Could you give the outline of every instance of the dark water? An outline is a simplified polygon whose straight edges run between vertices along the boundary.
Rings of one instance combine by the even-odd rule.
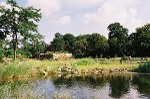
[[[95,76],[91,75],[83,76],[75,76],[67,75],[60,77],[56,76],[56,75],[52,77],[40,78],[24,80],[12,81],[6,81],[0,82],[0,97],[10,99],[8,98],[15,97],[25,97],[38,96],[50,99],[54,98],[77,99],[127,99],[150,99],[150,74],[138,74],[128,73],[126,74],[111,74]]]

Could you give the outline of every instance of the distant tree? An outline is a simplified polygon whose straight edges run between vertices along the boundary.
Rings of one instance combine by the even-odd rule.
[[[109,47],[111,51],[111,52],[114,56],[116,53],[117,50],[117,55],[122,56],[126,54],[127,52],[126,47],[128,43],[128,29],[127,29],[120,25],[120,23],[116,23],[118,22],[114,23],[113,23],[109,25],[107,29],[109,30],[108,39],[108,40],[110,47]],[[115,43],[115,47],[114,45],[115,48],[113,48],[112,43]],[[115,53],[113,53],[114,51]]]
[[[65,47],[64,50],[72,53],[74,44],[75,42],[75,37],[71,34],[67,33],[69,34],[65,34],[63,37],[65,43]]]
[[[63,38],[63,35],[59,34],[61,33],[57,33],[56,32],[55,37],[51,43],[51,44],[53,48],[54,52],[57,51],[64,51],[65,42]]]
[[[28,35],[34,33],[32,32],[36,33],[38,32],[37,27],[38,27],[37,23],[40,21],[41,15],[40,11],[39,9],[35,9],[32,7],[30,7],[24,8],[18,5],[15,0],[7,0],[6,4],[7,3],[10,7],[7,7],[0,5],[0,34],[2,38],[4,38],[8,35],[10,35],[12,37],[14,53],[14,60],[16,60],[16,52],[18,44],[18,38],[25,37]]]
[[[87,36],[90,36],[88,35],[81,35],[77,37],[76,38],[75,43],[73,49],[73,55],[77,58],[82,58],[88,56],[89,53],[87,53],[87,48],[88,44],[87,40]]]
[[[135,52],[135,54],[133,55],[138,56],[144,57],[145,56],[150,56],[150,52],[149,54],[150,48],[150,24],[147,24],[143,26],[136,29],[136,32],[131,34],[130,39],[131,42],[132,40],[132,45]]]
[[[88,37],[87,40],[88,44],[87,48],[90,54],[90,56],[94,57],[98,57],[96,56],[101,57],[104,56],[102,55],[106,56],[106,52],[108,49],[108,44],[107,39],[103,36],[97,33],[94,33]]]

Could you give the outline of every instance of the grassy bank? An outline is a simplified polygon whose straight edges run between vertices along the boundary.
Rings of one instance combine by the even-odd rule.
[[[132,64],[126,63],[120,64],[120,63],[119,59],[114,59],[96,58],[97,59],[89,58],[82,58],[84,59],[79,59],[61,60],[57,61],[43,60],[44,61],[36,60],[26,59],[22,61],[11,62],[8,64],[1,64],[0,67],[0,78],[13,78],[26,77],[40,75],[50,74],[57,73],[58,68],[60,68],[66,65],[72,69],[76,69],[75,68],[82,70],[86,69],[93,70],[95,68],[100,68],[104,70],[117,69],[115,68],[123,69],[123,68],[127,70],[128,71],[133,71],[138,69],[140,65],[134,62]],[[133,59],[136,60],[137,62],[137,59]]]

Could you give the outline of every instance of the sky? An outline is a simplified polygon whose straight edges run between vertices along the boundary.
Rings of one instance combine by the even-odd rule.
[[[63,35],[67,33],[71,33],[75,36],[86,34],[99,33],[107,38],[108,38],[108,33],[110,32],[106,29],[110,24],[115,22],[119,22],[121,25],[129,30],[129,34],[133,33],[137,27],[141,27],[146,24],[150,22],[150,8],[149,3],[150,5],[150,0],[16,0],[16,1],[19,5],[24,7],[33,6],[34,8],[41,9],[42,17],[41,21],[39,22],[38,27],[39,33],[40,33],[45,37],[44,39],[46,43],[50,44],[50,43],[53,39],[55,37],[55,33],[59,32]],[[1,4],[2,3],[6,2],[6,0],[0,0]]]

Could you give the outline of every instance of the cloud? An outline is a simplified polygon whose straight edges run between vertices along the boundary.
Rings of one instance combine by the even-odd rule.
[[[68,6],[73,7],[77,9],[80,8],[84,8],[91,7],[96,5],[100,5],[101,2],[105,0],[65,0],[65,2]]]
[[[39,1],[35,0],[28,0],[28,2],[26,6],[33,6],[38,9],[41,9],[42,14],[47,17],[52,15],[52,13],[59,12],[61,9],[61,5],[62,7],[61,3],[62,5],[61,0],[37,0]]]
[[[137,1],[135,0],[131,0],[130,4],[129,1],[130,0],[125,1],[121,1],[119,0],[119,2],[118,4],[118,0],[107,0],[110,2],[106,2],[100,7],[99,7],[98,11],[95,13],[89,14],[85,14],[84,17],[84,22],[82,26],[84,28],[92,28],[96,27],[103,28],[107,28],[108,25],[115,22],[120,22],[124,27],[128,28],[130,32],[132,32],[136,29],[135,28],[140,26],[144,24],[144,21],[142,19],[138,19],[137,16],[137,11],[135,6],[134,8],[135,3],[138,3],[134,1]],[[111,2],[112,1],[114,2]]]
[[[70,24],[71,20],[71,17],[67,16],[64,16],[60,18],[59,17],[58,21],[53,22],[57,25],[66,25]]]

